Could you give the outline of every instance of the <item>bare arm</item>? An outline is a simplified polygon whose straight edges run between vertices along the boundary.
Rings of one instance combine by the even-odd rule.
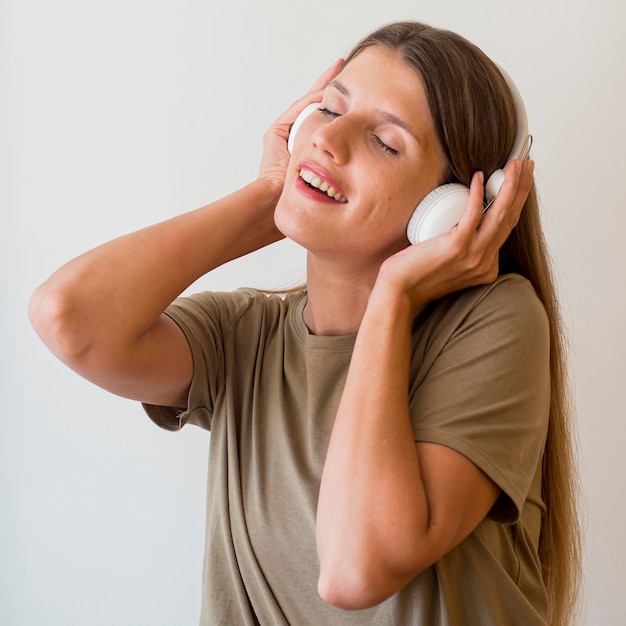
[[[192,368],[190,351],[182,332],[163,312],[167,305],[200,276],[220,265],[281,238],[273,223],[273,208],[278,197],[275,187],[262,179],[215,203],[106,243],[64,265],[36,290],[31,299],[29,313],[35,329],[54,354],[82,376],[118,395],[158,404],[185,406],[187,389],[191,380]]]
[[[343,61],[338,61],[318,79],[309,92],[286,111],[265,134],[263,155],[257,180],[228,196],[207,206],[114,240],[86,253],[63,266],[35,291],[30,302],[29,313],[33,326],[53,353],[82,376],[116,394],[154,404],[184,407],[192,375],[191,352],[182,331],[162,311],[200,276],[233,259],[249,253],[282,238],[274,223],[273,212],[282,189],[289,156],[287,149],[288,130],[299,112],[309,103],[320,99],[320,91],[340,70]]]
[[[463,455],[437,444],[414,443],[408,408],[408,391],[411,321],[420,306],[454,290],[494,280],[497,275],[497,253],[518,218],[530,186],[532,167],[512,164],[507,168],[508,181],[477,231],[482,204],[482,183],[477,176],[473,182],[468,208],[458,228],[453,233],[403,250],[382,265],[357,337],[346,384],[334,426],[322,476],[317,515],[317,540],[320,565],[319,593],[326,601],[346,609],[364,608],[382,602],[463,540],[487,514],[499,495],[499,488]]]

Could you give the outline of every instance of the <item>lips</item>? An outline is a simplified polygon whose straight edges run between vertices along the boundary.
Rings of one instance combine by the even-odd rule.
[[[340,203],[346,203],[347,199],[340,190],[338,184],[331,180],[328,175],[322,172],[308,164],[300,164],[299,177],[305,182],[307,186],[316,190],[326,195],[327,197]]]

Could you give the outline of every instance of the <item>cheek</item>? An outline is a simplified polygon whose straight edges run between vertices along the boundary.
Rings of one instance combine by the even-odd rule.
[[[409,219],[415,207],[406,199],[392,193],[383,197],[374,211],[365,214],[360,227],[359,237],[363,242],[367,241],[373,248],[379,248],[394,251],[403,247],[408,243],[406,231]]]
[[[407,185],[405,180],[403,185],[400,181],[395,181],[386,187],[388,191],[385,196],[383,201],[385,206],[384,214],[394,229],[402,228],[406,227],[411,216],[421,199],[426,194],[418,186],[411,184]]]
[[[306,247],[306,243],[311,237],[315,235],[320,226],[310,213],[303,209],[298,201],[286,187],[274,208],[274,222],[279,231],[286,237]]]
[[[425,197],[437,187],[441,178],[438,172],[433,169],[432,171],[425,172],[419,176],[415,176],[409,185],[407,185],[405,193],[401,194],[402,198],[397,199],[402,202],[404,209],[404,213],[406,224],[413,213]]]
[[[288,170],[282,193],[276,205],[274,212],[274,219],[277,227],[282,231],[281,224],[286,224],[289,220],[289,207],[294,203],[293,190],[295,183],[296,174]]]

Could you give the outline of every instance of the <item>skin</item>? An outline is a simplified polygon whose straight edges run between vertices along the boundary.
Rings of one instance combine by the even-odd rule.
[[[425,195],[442,181],[445,164],[443,153],[436,136],[422,85],[411,68],[398,60],[395,54],[381,49],[370,49],[357,56],[326,89],[320,106],[325,112],[314,113],[305,121],[300,129],[287,173],[284,190],[275,212],[276,224],[282,232],[308,249],[308,279],[309,301],[305,318],[312,332],[322,334],[349,334],[357,331],[380,266],[389,256],[407,247],[406,225],[413,209]],[[297,184],[299,170],[302,165],[311,168],[340,187],[348,201],[327,203],[307,196]]]
[[[345,609],[367,608],[387,598],[464,539],[489,512],[501,490],[466,457],[441,445],[413,442],[406,391],[409,373],[411,319],[422,305],[450,291],[492,280],[497,276],[497,252],[517,220],[530,183],[529,165],[523,175],[520,163],[511,164],[496,210],[487,214],[481,223],[483,174],[474,176],[468,208],[460,224],[451,234],[408,248],[405,231],[413,207],[442,180],[445,164],[420,78],[392,52],[383,48],[369,48],[352,61],[327,88],[321,106],[335,113],[329,116],[314,115],[303,124],[276,213],[276,223],[287,235],[307,245],[309,299],[304,318],[312,332],[323,334],[359,333],[332,435],[322,477],[317,514],[317,543],[321,569],[318,588],[323,599]],[[338,182],[348,202],[318,204],[295,183],[301,163]],[[394,148],[391,156],[374,137]]]
[[[432,123],[424,91],[413,70],[397,60],[395,54],[379,49],[370,49],[357,56],[326,89],[319,110],[306,119],[296,138],[294,153],[287,172],[284,191],[276,209],[275,219],[278,227],[289,237],[304,245],[315,257],[359,274],[376,274],[382,261],[407,246],[406,227],[410,214],[420,200],[443,179],[445,160]],[[301,165],[308,166],[340,188],[348,201],[321,203],[318,193],[311,198],[296,183]]]
[[[185,407],[193,369],[189,347],[179,328],[163,314],[165,307],[200,276],[227,262],[289,235],[308,249],[308,295],[305,320],[312,334],[357,334],[354,353],[331,438],[320,487],[316,529],[320,569],[318,592],[328,602],[346,609],[367,608],[390,596],[466,537],[486,515],[500,493],[498,487],[465,457],[445,447],[413,442],[406,395],[410,349],[410,322],[420,306],[449,292],[496,279],[498,251],[518,219],[532,180],[532,163],[509,163],[501,192],[489,211],[482,217],[482,173],[473,177],[468,205],[459,225],[449,234],[409,247],[405,230],[410,213],[422,197],[440,181],[444,163],[419,77],[390,51],[375,47],[364,52],[346,66],[339,60],[267,130],[258,179],[222,200],[102,245],[61,267],[32,296],[29,309],[32,324],[48,347],[79,374],[113,393],[149,403]],[[348,202],[332,202],[304,186],[297,175],[304,164],[336,183]],[[332,114],[315,113],[302,124],[291,159],[286,148],[290,126],[306,104],[320,101]],[[159,281],[146,281],[145,276],[159,276]]]

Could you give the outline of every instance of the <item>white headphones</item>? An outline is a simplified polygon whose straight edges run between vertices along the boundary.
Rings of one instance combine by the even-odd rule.
[[[294,143],[296,134],[305,118],[306,118],[311,114],[317,109],[319,108],[319,102],[315,102],[306,106],[298,115],[291,127],[290,132],[288,139],[288,150],[290,154],[293,152]]]
[[[469,188],[461,183],[449,183],[437,187],[425,196],[416,208],[409,221],[407,228],[407,235],[410,243],[417,243],[447,232],[457,225],[469,199]],[[507,163],[515,159],[525,160],[528,156],[532,142],[532,137],[528,132],[528,124],[526,110],[520,93],[511,78],[503,69],[499,68],[503,76],[507,82],[515,103],[517,129],[513,147],[507,159]],[[494,171],[485,184],[485,211],[491,205],[498,193],[504,181],[504,168]]]
[[[469,188],[461,183],[449,183],[437,187],[427,194],[418,205],[409,219],[407,233],[409,241],[414,244],[447,232],[457,225],[469,199]],[[528,157],[533,138],[528,132],[528,126],[526,110],[519,91],[510,77],[503,69],[499,68],[508,84],[515,103],[517,128],[513,147],[507,159],[507,163],[514,159],[524,160]],[[485,184],[486,210],[496,197],[504,181],[504,168],[494,171]],[[319,107],[318,102],[309,105],[300,113],[292,126],[288,140],[288,151],[292,153],[296,134],[304,119]]]

